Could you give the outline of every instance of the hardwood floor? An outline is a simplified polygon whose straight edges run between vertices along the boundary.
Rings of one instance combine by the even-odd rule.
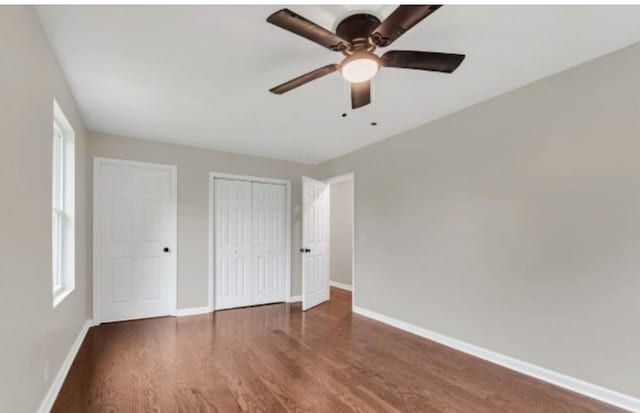
[[[330,301],[302,314],[300,304],[278,304],[218,312],[214,314],[177,318],[162,318],[106,324],[90,329],[65,382],[52,411],[68,413],[129,412],[364,412],[546,412],[621,412],[619,410],[352,313],[350,293],[332,288]]]

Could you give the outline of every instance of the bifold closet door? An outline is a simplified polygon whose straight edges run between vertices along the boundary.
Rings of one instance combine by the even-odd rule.
[[[221,309],[285,301],[286,282],[285,278],[286,236],[286,190],[284,185],[225,179],[215,179],[214,183],[215,223],[215,309]]]
[[[285,301],[285,201],[286,197],[284,185],[259,183],[253,183],[253,261],[252,282],[253,304],[262,304],[281,301]]]
[[[252,249],[252,182],[232,180],[216,179],[214,184],[215,190],[215,230],[216,276],[215,303],[216,309],[247,306],[252,304],[251,277]]]

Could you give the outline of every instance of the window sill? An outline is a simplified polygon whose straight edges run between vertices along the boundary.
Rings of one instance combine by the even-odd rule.
[[[73,288],[67,288],[69,289],[64,289],[54,295],[53,300],[53,308],[57,307],[73,290]]]

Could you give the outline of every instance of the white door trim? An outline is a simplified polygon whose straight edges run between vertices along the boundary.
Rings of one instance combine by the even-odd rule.
[[[280,184],[286,186],[286,200],[285,198],[286,212],[285,257],[285,301],[289,302],[291,295],[291,180],[223,173],[219,172],[209,172],[209,212],[208,247],[208,304],[209,312],[215,311],[215,297],[214,293],[215,281],[215,233],[214,210],[215,206],[214,179],[228,179],[262,183]]]
[[[170,315],[177,315],[177,258],[178,254],[177,231],[177,165],[171,165],[125,160],[95,156],[93,162],[93,208],[92,227],[93,235],[92,292],[93,323],[98,326],[101,322],[100,310],[101,302],[99,289],[101,285],[101,262],[100,258],[101,244],[101,229],[96,218],[101,216],[101,200],[100,195],[102,191],[99,177],[101,176],[102,166],[107,164],[132,166],[165,170],[171,173],[171,214],[173,221],[171,227],[172,237],[171,248],[169,273],[170,277],[169,303]]]
[[[352,180],[352,195],[353,199],[352,218],[352,272],[351,289],[352,295],[351,299],[353,311],[355,308],[355,296],[356,290],[355,286],[356,272],[356,245],[355,241],[356,237],[356,199],[355,193],[356,189],[355,182],[355,172],[351,172],[326,179],[324,183],[330,184],[348,180]],[[330,248],[330,237],[329,239],[329,250]],[[330,185],[329,190],[330,192]]]

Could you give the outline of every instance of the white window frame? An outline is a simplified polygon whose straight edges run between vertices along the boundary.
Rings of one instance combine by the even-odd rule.
[[[52,279],[53,308],[61,303],[75,288],[75,184],[75,132],[55,99],[53,105],[52,154],[52,248]]]

